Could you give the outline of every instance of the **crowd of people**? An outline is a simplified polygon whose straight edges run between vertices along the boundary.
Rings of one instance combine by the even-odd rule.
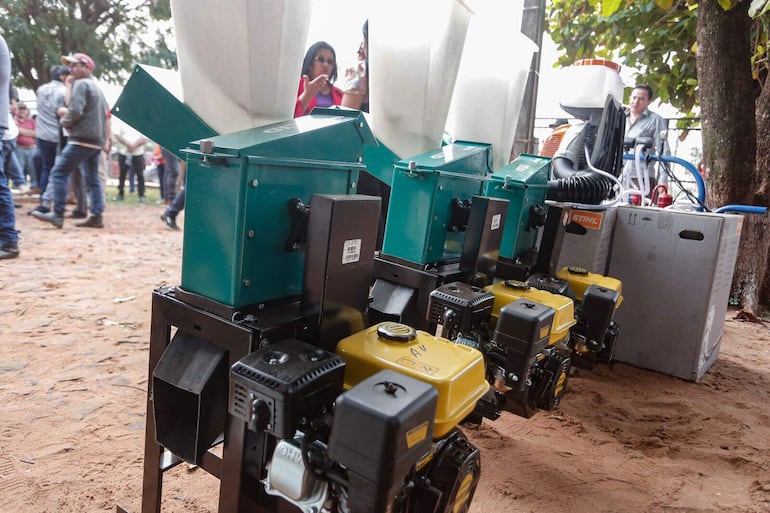
[[[126,195],[126,180],[133,194],[135,182],[139,202],[145,202],[145,172],[147,151],[154,143],[134,129],[121,123],[113,125],[109,105],[93,76],[97,65],[88,54],[80,52],[62,56],[61,62],[49,67],[49,80],[35,91],[35,114],[19,97],[11,81],[11,53],[4,38],[0,34],[0,136],[2,140],[2,157],[0,161],[0,260],[19,256],[18,233],[15,227],[15,209],[22,206],[14,201],[14,194],[39,195],[39,202],[28,214],[59,229],[65,225],[65,217],[82,220],[74,224],[80,228],[103,228],[108,173],[113,143],[117,152],[118,174],[118,192],[112,201],[123,201]],[[364,23],[357,64],[345,71],[343,87],[335,86],[338,75],[336,52],[328,42],[318,41],[309,47],[302,63],[294,117],[308,115],[316,107],[342,106],[368,111],[368,24]],[[151,159],[158,174],[161,201],[166,207],[160,219],[169,229],[179,230],[176,219],[185,206],[184,163],[171,152],[155,144]]]

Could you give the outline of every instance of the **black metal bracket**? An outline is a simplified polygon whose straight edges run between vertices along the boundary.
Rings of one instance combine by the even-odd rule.
[[[296,252],[304,249],[307,241],[307,232],[310,209],[310,206],[304,204],[300,198],[294,198],[288,201],[288,209],[291,225],[291,231],[285,243],[285,250],[288,252]]]

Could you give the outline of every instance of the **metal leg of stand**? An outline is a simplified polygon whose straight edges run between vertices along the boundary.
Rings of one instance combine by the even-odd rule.
[[[191,333],[219,346],[228,351],[230,366],[250,352],[257,336],[247,328],[185,304],[166,294],[155,292],[153,296],[149,365],[142,503],[142,513],[161,513],[163,471],[174,465],[164,465],[164,448],[155,441],[155,423],[151,393],[154,370],[170,341],[172,327]],[[241,513],[241,487],[243,464],[243,444],[245,423],[236,422],[228,416],[225,432],[222,460],[207,452],[198,466],[220,479],[218,513]]]
[[[141,513],[160,513],[161,509],[162,487],[162,460],[163,448],[155,442],[155,422],[151,396],[153,371],[170,340],[170,328],[164,317],[156,313],[159,309],[159,298],[158,294],[153,294],[150,339],[147,401],[146,406],[146,420]]]

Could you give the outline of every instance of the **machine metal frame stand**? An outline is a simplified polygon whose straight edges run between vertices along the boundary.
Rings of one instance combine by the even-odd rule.
[[[141,513],[161,513],[163,473],[184,461],[156,442],[155,425],[152,396],[153,371],[171,340],[172,326],[217,345],[228,353],[228,362],[230,366],[246,355],[258,348],[260,341],[277,329],[282,331],[296,320],[292,307],[282,309],[287,315],[270,316],[270,322],[262,322],[258,319],[241,322],[226,319],[181,301],[176,297],[174,288],[163,288],[153,291],[149,357],[149,366]],[[259,502],[243,492],[249,488],[257,489],[261,487],[244,487],[243,479],[252,479],[244,474],[246,423],[227,415],[223,437],[222,457],[207,450],[197,465],[220,480],[218,513],[240,513],[260,511],[278,511],[283,509],[272,496],[259,497]],[[122,506],[117,506],[117,513],[128,513]]]

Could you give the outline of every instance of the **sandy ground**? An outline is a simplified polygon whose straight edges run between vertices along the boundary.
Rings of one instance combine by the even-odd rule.
[[[61,231],[37,221],[20,208],[17,224],[23,235],[20,259],[0,263],[0,513],[51,513],[115,511],[117,503],[133,513],[140,512],[151,291],[159,286],[177,284],[180,278],[182,233],[169,231],[160,221],[161,206],[108,204],[104,230],[77,229],[69,219]],[[619,364],[573,375],[559,411],[543,412],[528,420],[509,415],[465,431],[482,452],[482,479],[470,511],[540,513],[699,512],[770,513],[770,331],[767,326],[736,321],[729,312],[720,358],[698,384]],[[163,512],[216,512],[218,480],[184,464],[165,475]]]

